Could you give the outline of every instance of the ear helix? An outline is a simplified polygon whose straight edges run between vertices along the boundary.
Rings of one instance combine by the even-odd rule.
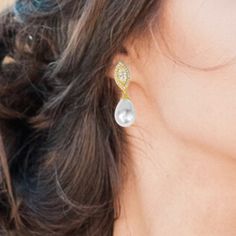
[[[122,91],[122,96],[119,102],[116,107],[114,115],[116,121],[119,126],[123,127],[127,127],[131,126],[134,122],[136,118],[136,112],[133,104],[128,95],[127,91],[130,79],[130,75],[128,67],[123,62],[119,61],[116,66],[115,69],[114,75],[115,81],[118,86]]]

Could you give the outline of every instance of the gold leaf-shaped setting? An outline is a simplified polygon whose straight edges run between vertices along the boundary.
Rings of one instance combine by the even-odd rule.
[[[127,66],[122,62],[118,62],[117,66],[116,64],[115,73],[115,79],[116,83],[119,87],[120,89],[124,91],[128,88],[128,84],[130,79],[130,74]]]

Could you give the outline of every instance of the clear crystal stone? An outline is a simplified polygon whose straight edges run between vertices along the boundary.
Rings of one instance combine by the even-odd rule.
[[[126,72],[124,71],[119,71],[119,78],[123,83],[127,82],[128,78],[128,76]]]

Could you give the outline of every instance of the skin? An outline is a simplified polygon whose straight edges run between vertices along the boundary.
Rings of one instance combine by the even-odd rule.
[[[0,10],[4,9],[6,7],[10,6],[10,4],[11,4],[15,1],[13,0],[1,0],[0,5]]]
[[[119,53],[114,59],[114,64],[120,60],[125,62],[128,66],[132,77],[128,91],[136,109],[137,117],[135,124],[126,129],[129,136],[131,165],[128,177],[120,196],[121,206],[121,216],[115,223],[114,236],[154,236],[158,235],[169,236],[198,236],[231,236],[236,235],[236,127],[236,64],[235,60],[236,52],[236,2],[229,0],[164,0],[162,7],[160,17],[150,22],[150,35],[125,42],[128,53],[127,57]],[[164,45],[163,37],[168,45]]]

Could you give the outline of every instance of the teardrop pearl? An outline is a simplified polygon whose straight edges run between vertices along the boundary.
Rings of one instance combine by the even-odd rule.
[[[133,104],[131,100],[126,98],[122,98],[117,105],[115,111],[115,119],[118,124],[123,127],[127,127],[131,126],[134,122],[136,117],[136,112]]]

